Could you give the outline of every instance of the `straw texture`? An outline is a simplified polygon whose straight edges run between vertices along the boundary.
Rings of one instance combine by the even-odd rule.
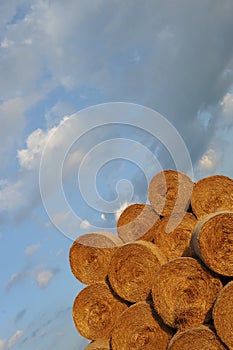
[[[172,336],[171,330],[163,324],[163,323],[153,311],[150,305],[145,302],[140,302],[133,305],[121,314],[121,315],[116,322],[112,332],[111,342],[112,350],[166,350],[169,342]]]
[[[214,324],[218,335],[221,339],[228,347],[231,350],[233,350],[233,280],[226,285],[224,287],[220,292],[214,306],[213,310],[213,314]]]
[[[159,215],[166,216],[170,215],[172,213],[180,213],[185,211],[189,206],[193,187],[193,183],[191,179],[186,175],[182,173],[178,172],[174,170],[166,170],[159,173],[153,177],[149,186],[148,193],[148,198],[151,204],[154,209]]]
[[[69,257],[71,270],[76,278],[80,281],[85,284],[91,284],[100,281],[104,281],[107,275],[108,268],[110,260],[113,254],[119,246],[123,244],[119,237],[116,236],[110,232],[100,231],[102,232],[97,232],[85,234],[77,238],[72,245],[70,249]]]
[[[208,215],[204,220],[199,223],[195,231],[195,233],[192,239],[194,248],[198,255],[209,268],[219,274],[226,276],[233,276],[233,212],[219,212],[212,214]]]
[[[154,241],[156,245],[160,250],[168,261],[182,256],[193,256],[194,254],[193,250],[190,244],[191,238],[195,228],[197,221],[195,217],[190,213],[186,213],[185,215],[181,214],[175,214],[170,217],[165,217],[158,221],[155,227],[154,234]],[[170,226],[175,226],[176,227],[170,232]],[[182,219],[180,219],[180,215],[182,215]],[[178,221],[178,225],[176,224]]]
[[[192,350],[190,349],[197,350],[224,350],[226,349],[223,345],[219,340],[215,333],[205,326],[201,326],[199,327],[191,328],[182,332],[178,332],[172,339],[169,344],[167,350]]]
[[[214,213],[218,211],[233,211],[233,180],[225,176],[221,175],[214,175],[202,179],[197,182],[194,187],[192,195],[191,202],[192,209],[198,219],[202,219],[209,214]]]
[[[89,344],[88,345],[85,349],[86,350],[110,350],[110,340],[98,340],[94,341]]]
[[[165,323],[172,327],[177,328],[182,330],[188,328],[199,325],[210,319],[210,311],[219,291],[221,290],[222,284],[219,278],[211,273],[195,259],[188,257],[181,257],[168,262],[157,272],[152,289],[152,296],[155,309],[162,318]]]
[[[77,296],[74,302],[73,307],[73,317],[74,323],[79,333],[84,337],[91,340],[104,339],[109,339],[110,337],[111,331],[115,322],[122,312],[127,308],[126,304],[121,301],[114,296],[111,292],[107,284],[103,282],[99,282],[88,286],[83,289]]]
[[[121,214],[118,220],[117,224],[117,228],[118,234],[124,243],[131,242],[137,240],[143,240],[152,241],[154,237],[154,229],[155,223],[159,220],[159,216],[155,212],[151,206],[143,204],[132,204],[125,209]]]
[[[112,257],[109,266],[108,277],[113,290],[122,298],[130,302],[145,301],[150,292],[156,271],[158,270],[165,261],[159,250],[153,243],[142,240],[126,244],[118,248]]]

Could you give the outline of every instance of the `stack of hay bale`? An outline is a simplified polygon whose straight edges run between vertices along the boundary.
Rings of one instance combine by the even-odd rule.
[[[192,349],[215,350],[233,349],[233,180],[225,176],[217,175],[205,178],[194,184],[188,176],[173,170],[166,170],[154,176],[149,186],[148,197],[150,204],[132,204],[122,212],[117,223],[118,237],[109,232],[88,233],[77,238],[70,250],[70,268],[77,279],[87,285],[77,296],[73,305],[73,319],[78,332],[92,342],[85,348],[91,350],[140,350],[188,350]]]

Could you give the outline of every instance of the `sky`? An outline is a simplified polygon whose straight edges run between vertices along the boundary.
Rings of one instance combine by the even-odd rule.
[[[72,304],[78,292],[84,287],[71,273],[68,259],[70,246],[75,238],[84,233],[105,229],[115,232],[116,219],[127,205],[134,202],[146,203],[148,184],[153,175],[162,169],[177,168],[187,172],[195,181],[208,175],[219,174],[233,177],[232,153],[233,149],[233,0],[125,0],[66,0],[0,0],[0,251],[0,350],[14,350],[84,349],[86,342],[75,329],[72,318]]]

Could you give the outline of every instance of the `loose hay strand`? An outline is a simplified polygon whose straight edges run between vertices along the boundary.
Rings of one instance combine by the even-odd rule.
[[[104,281],[107,275],[108,268],[110,260],[113,254],[119,246],[123,244],[119,237],[116,236],[110,232],[102,231],[100,232],[96,232],[85,234],[77,238],[73,243],[70,249],[69,257],[71,270],[76,278],[80,281],[85,284],[90,284],[101,281]]]
[[[209,268],[219,274],[226,276],[233,277],[233,212],[224,212],[219,212],[209,215],[197,225],[195,232],[192,239],[193,245],[196,253]]]
[[[173,337],[168,346],[167,350],[188,350],[192,349],[199,350],[224,350],[226,349],[222,343],[219,340],[214,332],[205,326],[199,326],[201,327],[196,327],[185,330],[186,331],[179,332]]]
[[[195,228],[197,221],[193,214],[189,213],[186,213],[180,221],[180,214],[175,214],[170,217],[165,217],[158,221],[155,227],[154,232],[154,241],[156,245],[161,251],[168,261],[182,256],[193,256],[194,254],[193,248],[190,244],[191,238]],[[169,227],[170,223],[174,223],[179,222],[170,233]]]
[[[192,196],[193,183],[191,179],[186,175],[180,172],[173,170],[166,170],[155,175],[152,179],[149,186],[148,193],[148,198],[151,204],[154,209],[158,214],[163,216],[167,216],[173,213],[181,213],[186,211],[190,204],[191,194]]]
[[[120,315],[127,307],[127,305],[115,297],[111,292],[109,288],[106,283],[102,282],[97,283],[93,284],[86,287],[78,294],[74,302],[72,311],[74,323],[79,333],[84,337],[91,340],[108,339],[110,338],[110,335],[115,322]]]
[[[150,305],[145,302],[140,302],[133,305],[129,308],[123,312],[116,322],[113,329],[111,338],[111,342],[112,350],[166,350],[168,343],[171,339],[172,335],[171,329],[164,325],[162,321],[159,318],[153,311]]]
[[[137,204],[137,203],[129,206],[122,212],[118,220],[117,224],[117,228],[118,234],[124,243],[131,242],[137,240],[141,240],[152,241],[154,237],[154,227],[156,223],[159,219],[159,217],[156,213],[151,206],[144,204]]]
[[[198,219],[202,219],[209,214],[214,213],[220,211],[233,211],[233,180],[228,177],[221,175],[214,175],[202,179],[197,182],[194,187],[191,200],[191,206],[194,213]]]
[[[210,311],[219,291],[221,290],[222,286],[220,279],[209,271],[196,260],[189,257],[182,257],[170,261],[161,267],[159,271],[157,272],[152,289],[152,296],[155,309],[162,318],[165,323],[174,328],[183,330],[184,329],[200,325],[209,320],[210,316]]]
[[[112,257],[109,266],[108,277],[112,288],[120,297],[130,302],[144,301],[149,296],[156,271],[161,267],[165,260],[158,248],[153,243],[139,240],[135,242],[129,243],[119,247]]]
[[[233,280],[224,286],[224,288],[220,292],[215,303],[213,310],[213,318],[215,327],[218,335],[221,339],[228,347],[231,350],[233,350]]]
[[[88,345],[85,349],[86,350],[110,350],[110,340],[98,340],[94,341],[89,344]]]

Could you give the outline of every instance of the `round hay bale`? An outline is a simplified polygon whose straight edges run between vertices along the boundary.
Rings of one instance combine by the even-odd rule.
[[[156,224],[154,232],[154,241],[156,245],[164,255],[168,261],[182,256],[193,256],[194,254],[193,248],[190,244],[191,238],[196,226],[197,221],[193,214],[187,212],[180,220],[180,214],[175,214],[170,217],[164,217]],[[171,232],[169,225],[176,226]],[[178,227],[177,223],[178,221]]]
[[[171,329],[164,325],[160,318],[153,311],[150,305],[145,302],[140,302],[133,305],[123,312],[114,325],[111,338],[111,342],[112,350],[166,350],[169,342],[172,336]]]
[[[174,328],[181,329],[181,330],[199,325],[209,320],[210,316],[210,311],[218,293],[222,289],[222,284],[219,278],[206,269],[200,262],[190,257],[181,257],[168,262],[160,268],[155,277],[152,289],[152,296],[155,309],[162,318],[165,323]]]
[[[126,243],[131,242],[137,240],[141,240],[152,241],[154,237],[154,227],[155,223],[159,220],[159,216],[155,212],[151,206],[144,204],[132,204],[125,209],[121,214],[118,220],[117,224],[117,228],[118,234],[122,241]]]
[[[93,284],[86,287],[78,294],[74,302],[72,311],[74,323],[79,333],[84,337],[91,340],[106,339],[110,338],[111,331],[115,322],[120,315],[127,307],[127,305],[114,296],[105,282],[99,282],[94,284]]]
[[[107,275],[108,268],[111,257],[118,247],[118,246],[123,244],[119,237],[116,236],[110,232],[100,231],[102,232],[96,232],[85,234],[77,238],[73,243],[70,249],[69,258],[71,270],[76,278],[80,281],[85,284],[91,284],[100,281],[104,281]]]
[[[233,276],[233,212],[217,212],[209,215],[202,221],[197,225],[195,232],[192,238],[192,243],[197,254],[200,258],[210,269],[219,274],[226,276]]]
[[[108,276],[110,284],[114,291],[122,298],[130,302],[137,302],[146,300],[150,293],[155,274],[155,273],[165,261],[157,247],[152,242],[138,241],[126,244],[118,248],[112,257],[109,266]]]
[[[85,349],[86,350],[110,350],[110,340],[98,340],[94,341],[89,344],[88,345]]]
[[[168,346],[167,350],[188,350],[192,349],[197,350],[224,350],[226,349],[220,341],[214,332],[205,326],[199,326],[201,327],[196,327],[188,329],[184,331],[179,332],[173,337]]]
[[[148,198],[152,206],[156,212],[160,215],[164,216],[168,216],[173,213],[181,213],[186,211],[189,206],[192,193],[193,185],[193,181],[186,175],[180,172],[173,170],[166,170],[159,173],[153,177],[150,183],[148,191]]]
[[[218,211],[233,211],[233,180],[225,176],[221,175],[214,175],[202,179],[197,182],[194,187],[192,195],[191,202],[192,209],[194,213],[198,219],[202,219],[209,214],[214,213]]]
[[[220,292],[215,303],[213,310],[213,314],[214,324],[218,335],[223,342],[227,345],[229,349],[233,349],[233,280],[226,285],[224,287]]]

